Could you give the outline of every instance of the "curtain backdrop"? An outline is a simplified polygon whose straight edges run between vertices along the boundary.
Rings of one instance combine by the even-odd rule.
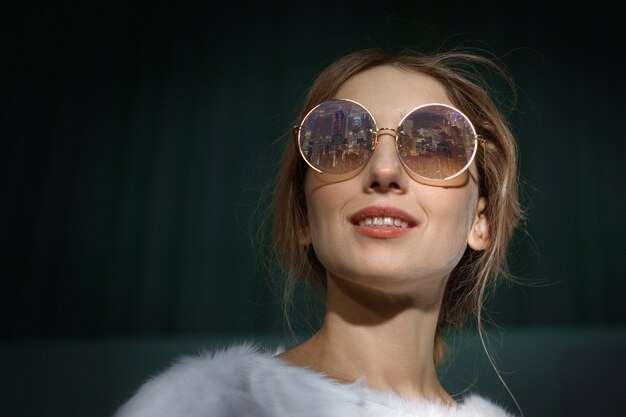
[[[442,47],[465,46],[486,48],[502,58],[520,88],[516,109],[506,108],[511,95],[497,82],[500,98],[519,139],[524,200],[529,216],[511,249],[511,269],[525,285],[501,286],[490,305],[492,319],[503,326],[608,325],[626,322],[621,300],[626,293],[625,218],[626,137],[625,30],[615,2],[553,9],[528,3],[475,2],[457,6],[450,2],[359,3],[221,3],[218,9],[206,2],[184,5],[173,2],[139,3],[91,1],[41,6],[5,6],[3,52],[0,201],[0,319],[3,338],[44,338],[280,331],[280,311],[254,247],[260,197],[273,176],[281,146],[308,86],[319,71],[342,54],[363,47],[413,48],[427,52]]]

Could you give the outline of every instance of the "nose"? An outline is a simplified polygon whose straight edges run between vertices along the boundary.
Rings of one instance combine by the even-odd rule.
[[[396,152],[395,137],[392,133],[383,131],[378,133],[378,143],[366,167],[366,174],[364,182],[364,191],[369,192],[405,192],[407,184],[407,175]]]

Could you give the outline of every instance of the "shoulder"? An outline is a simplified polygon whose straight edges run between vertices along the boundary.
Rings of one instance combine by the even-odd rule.
[[[462,401],[460,409],[461,407],[460,417],[513,417],[513,414],[509,413],[505,409],[482,397],[477,395],[470,395]]]
[[[237,411],[244,411],[252,406],[245,397],[245,389],[246,374],[251,369],[257,368],[266,359],[255,345],[250,342],[211,352],[203,352],[197,355],[180,358],[167,369],[147,381],[138,390],[116,413],[115,417],[158,417],[163,416],[198,417],[207,415],[207,410],[211,410],[211,415],[235,415]]]
[[[295,367],[275,357],[275,353],[264,351],[252,343],[245,343],[214,351],[181,358],[170,367],[146,382],[116,413],[114,417],[217,417],[244,416],[267,417],[287,416],[344,417],[377,415],[402,416],[407,415],[459,417],[513,417],[503,409],[479,396],[469,396],[460,402],[458,407],[451,408],[435,403],[406,401],[395,395],[380,392],[367,388],[362,380],[349,385],[335,383],[323,375],[304,368]]]
[[[294,410],[315,410],[315,416],[332,415],[343,407],[339,403],[337,408],[327,401],[331,398],[341,398],[340,402],[358,402],[358,398],[346,398],[335,385],[329,383],[306,369],[294,367],[273,357],[273,353],[263,351],[252,343],[246,343],[215,351],[181,358],[166,370],[147,381],[116,413],[114,417],[203,417],[242,416],[253,415],[257,417],[276,416],[277,406],[284,412],[277,415],[291,415]]]
[[[477,395],[469,395],[459,400],[456,405],[452,406],[436,400],[418,399],[409,399],[401,395],[391,391],[381,391],[363,386],[359,388],[367,393],[365,396],[370,414],[378,416],[386,415],[401,416],[440,417],[513,417],[513,415],[508,413],[505,409],[486,399]]]

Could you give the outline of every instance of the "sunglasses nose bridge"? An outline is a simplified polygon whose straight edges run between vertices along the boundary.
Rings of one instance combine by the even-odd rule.
[[[397,143],[398,133],[395,128],[383,128],[385,127],[374,130],[374,141],[372,149],[372,153],[381,153],[387,155],[383,159],[389,158],[390,157],[394,159],[399,158],[397,151]],[[389,137],[386,141],[392,141],[382,146],[386,149],[382,149],[377,152],[377,149],[381,146],[379,146],[384,137]],[[393,156],[390,155],[393,153]],[[391,150],[393,147],[393,151]]]
[[[397,137],[398,133],[396,129],[394,128],[390,128],[383,127],[376,129],[374,132],[374,149],[378,143],[381,136],[390,136],[394,138],[397,142]]]
[[[377,129],[376,129],[374,133],[374,146],[373,150],[375,150],[379,142],[381,137],[386,136],[390,136],[392,139],[393,137],[394,145],[397,149],[398,132],[397,129],[393,128],[389,128],[384,127]]]

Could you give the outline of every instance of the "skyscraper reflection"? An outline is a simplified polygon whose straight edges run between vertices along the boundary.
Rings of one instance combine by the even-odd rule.
[[[398,130],[398,148],[399,156],[410,169],[426,178],[445,178],[453,175],[463,169],[473,154],[476,141],[472,126],[461,113],[446,106],[432,105],[417,109],[405,118]],[[300,145],[303,155],[312,165],[325,172],[338,174],[349,172],[363,166],[371,155],[376,127],[372,117],[367,110],[355,103],[345,100],[331,100],[320,105],[306,117],[300,132]]]

